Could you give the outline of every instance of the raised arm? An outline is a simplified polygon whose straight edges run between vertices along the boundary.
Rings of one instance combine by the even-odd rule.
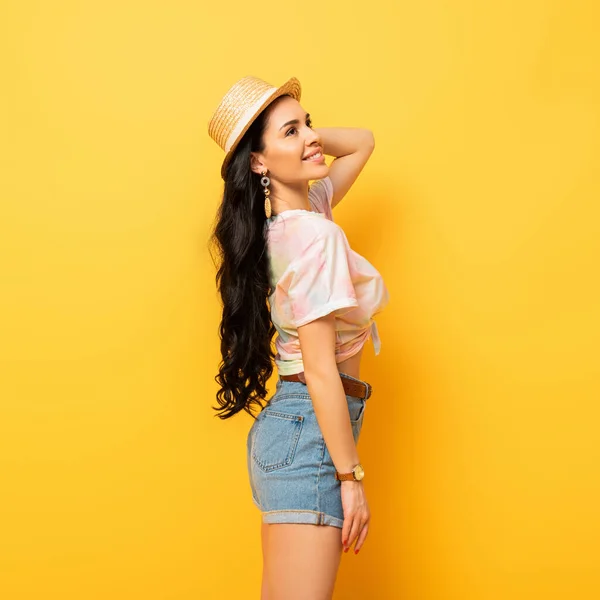
[[[375,144],[373,131],[362,128],[336,127],[314,128],[320,135],[324,154],[336,157],[330,165],[329,176],[333,185],[332,208],[341,201],[355,181],[373,152]]]

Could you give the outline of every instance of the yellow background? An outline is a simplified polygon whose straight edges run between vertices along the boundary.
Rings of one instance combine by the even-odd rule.
[[[245,438],[252,421],[246,413],[224,422],[214,416],[220,310],[207,240],[220,198],[222,150],[207,135],[207,122],[223,93],[241,76],[252,74],[278,84],[295,75],[303,85],[302,106],[312,113],[314,126],[366,126],[375,132],[376,149],[354,187],[335,212],[353,247],[381,270],[391,294],[391,305],[378,317],[383,352],[376,358],[369,343],[361,375],[374,385],[359,449],[367,473],[366,488],[373,516],[371,532],[360,555],[344,554],[335,598],[435,600],[596,599],[600,597],[600,352],[598,261],[600,253],[600,11],[592,0],[371,2],[263,3],[7,1],[0,8],[1,121],[0,192],[0,595],[3,599],[172,600],[260,597],[260,515],[252,503],[246,470]]]

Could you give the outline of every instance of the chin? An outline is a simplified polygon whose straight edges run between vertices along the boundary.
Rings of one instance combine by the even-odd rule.
[[[329,166],[324,162],[322,163],[317,163],[313,164],[305,165],[306,166],[313,171],[318,172],[326,172],[329,170]]]

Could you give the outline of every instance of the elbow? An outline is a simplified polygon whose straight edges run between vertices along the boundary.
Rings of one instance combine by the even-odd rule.
[[[323,361],[319,364],[311,365],[309,366],[305,364],[304,376],[308,386],[312,386],[316,384],[318,386],[323,383],[326,383],[339,378],[339,372],[335,359],[332,361]]]
[[[375,145],[375,140],[373,131],[371,130],[366,129],[365,132],[365,145],[371,149],[372,150],[374,149]]]

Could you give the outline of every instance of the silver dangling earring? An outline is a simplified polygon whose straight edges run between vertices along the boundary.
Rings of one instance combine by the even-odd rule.
[[[269,196],[271,191],[267,188],[270,183],[270,179],[267,175],[267,171],[264,171],[260,174],[264,176],[261,179],[261,185],[264,186],[265,204],[264,202],[266,218],[269,219],[272,213],[271,208],[271,204]]]

